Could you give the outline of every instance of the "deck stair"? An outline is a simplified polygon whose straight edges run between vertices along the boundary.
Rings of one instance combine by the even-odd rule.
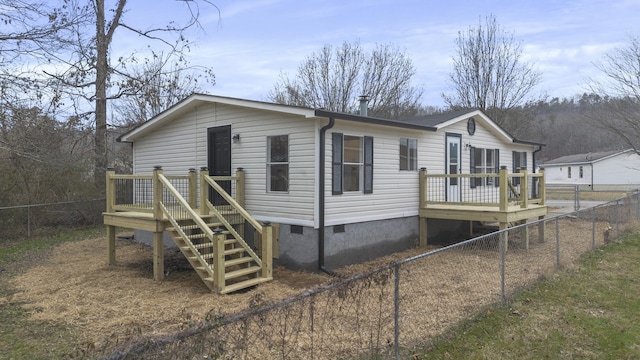
[[[262,269],[233,236],[231,232],[222,230],[223,224],[219,222],[207,222],[207,226],[215,234],[221,234],[225,236],[223,243],[224,277],[224,283],[221,287],[221,293],[228,293],[256,285],[269,280],[260,276]],[[175,243],[209,289],[216,291],[214,283],[215,275],[214,261],[216,254],[214,241],[207,237],[205,233],[200,231],[197,225],[181,225],[179,229],[173,226],[166,229]]]
[[[257,285],[264,282],[272,280],[269,267],[263,266],[263,261],[244,240],[244,234],[245,221],[239,216],[229,215],[228,206],[226,211],[219,210],[208,201],[204,203],[208,208],[204,215],[200,214],[190,206],[186,200],[166,181],[162,183],[167,188],[173,197],[168,208],[164,203],[158,204],[171,225],[165,229],[208,288],[218,293],[224,294],[233,292]]]

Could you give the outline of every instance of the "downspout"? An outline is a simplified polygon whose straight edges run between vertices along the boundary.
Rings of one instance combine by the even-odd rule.
[[[320,139],[319,164],[320,169],[319,174],[319,182],[318,186],[319,200],[319,209],[318,214],[319,218],[318,241],[318,264],[319,270],[333,276],[338,276],[338,274],[324,267],[325,253],[325,171],[326,137],[326,131],[332,128],[335,124],[335,119],[331,116],[329,119],[329,123],[320,129]]]
[[[539,145],[538,149],[532,152],[533,169],[533,173],[536,173],[536,153],[537,153],[542,150],[542,145]]]

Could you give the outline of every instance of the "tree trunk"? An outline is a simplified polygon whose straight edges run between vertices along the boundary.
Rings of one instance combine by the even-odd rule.
[[[96,66],[95,101],[95,128],[94,151],[94,182],[97,190],[104,191],[105,181],[105,173],[108,162],[107,157],[106,143],[107,127],[107,109],[106,84],[108,68],[107,57],[109,43],[105,29],[105,23],[104,0],[95,0],[96,10],[96,37],[97,41],[96,48],[97,55]]]

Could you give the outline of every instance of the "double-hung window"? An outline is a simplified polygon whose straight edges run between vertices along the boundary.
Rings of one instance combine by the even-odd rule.
[[[489,174],[498,173],[499,163],[499,149],[489,149],[470,147],[470,161],[471,167],[470,172],[473,174]],[[470,179],[470,188],[487,185],[488,186],[492,185],[499,186],[497,178],[491,177],[479,177]]]
[[[289,190],[289,139],[288,135],[280,135],[276,136],[267,136],[267,189],[271,192],[285,192]]]
[[[417,139],[405,138],[400,138],[399,148],[400,156],[400,170],[404,170],[413,171],[417,170]]]
[[[373,138],[368,136],[360,136],[344,135],[340,133],[332,133],[332,140],[333,141],[332,148],[333,152],[332,157],[332,193],[335,195],[345,192],[355,192],[372,193],[373,189]]]

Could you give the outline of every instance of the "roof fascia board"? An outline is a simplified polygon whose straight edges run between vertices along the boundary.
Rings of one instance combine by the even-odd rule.
[[[298,107],[257,101],[211,95],[195,93],[184,99],[178,103],[147,121],[138,127],[119,137],[118,140],[122,142],[130,142],[140,135],[158,126],[190,106],[196,106],[200,104],[213,103],[243,107],[284,113],[303,116],[309,118],[314,116],[314,110],[309,108]]]
[[[328,111],[321,109],[317,109],[315,112],[316,117],[331,118],[377,125],[388,126],[400,128],[419,130],[436,131],[437,128],[430,126],[407,123],[385,119],[355,115],[336,112]]]
[[[469,119],[471,117],[479,116],[483,121],[487,125],[497,133],[509,142],[515,142],[516,139],[510,135],[503,129],[499,126],[485,114],[480,110],[474,110],[467,113],[458,116],[452,119],[446,121],[437,125],[437,129],[443,128],[463,120]]]

